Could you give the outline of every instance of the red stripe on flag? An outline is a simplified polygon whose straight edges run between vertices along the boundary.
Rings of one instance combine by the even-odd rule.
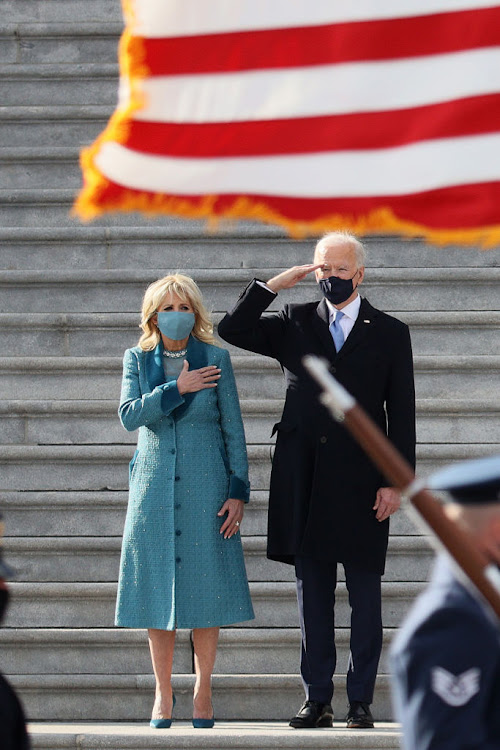
[[[216,196],[210,206],[210,215],[222,217],[231,213],[232,207],[243,197],[293,222],[319,222],[323,219],[326,223],[334,217],[344,218],[346,226],[365,219],[370,213],[385,208],[390,208],[400,221],[423,226],[433,230],[475,229],[480,227],[484,229],[498,225],[498,206],[500,202],[500,182],[458,186],[403,196],[380,196],[365,198],[352,197],[319,199],[295,199],[261,195],[228,195]],[[160,200],[167,201],[170,197],[186,205],[182,215],[188,215],[190,206],[193,214],[206,203],[207,196],[158,195],[158,193],[132,190],[107,180],[99,192],[99,207],[112,211],[120,209],[125,199],[127,211],[138,207],[145,212],[157,208]],[[239,212],[239,218],[244,218],[245,212]],[[134,195],[138,201],[134,206]]]
[[[309,153],[329,151],[387,148],[424,140],[479,134],[500,131],[500,93],[403,110],[339,115],[333,116],[265,121],[218,123],[156,123],[131,120],[126,139],[122,143],[132,150],[157,155],[194,158]]]
[[[320,26],[264,30],[154,39],[130,38],[128,50],[132,51],[139,40],[141,48],[141,63],[151,76],[207,73],[271,68],[282,68],[376,60],[384,60],[454,52],[467,49],[482,48],[500,44],[500,7],[414,17],[345,23]]]

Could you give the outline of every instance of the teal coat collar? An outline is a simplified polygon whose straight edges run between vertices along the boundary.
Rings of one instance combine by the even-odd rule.
[[[164,348],[161,340],[154,350],[146,352],[146,375],[151,390],[165,382],[165,377],[163,367],[163,352]],[[205,344],[194,337],[190,335],[188,342],[186,358],[189,363],[189,370],[198,369],[208,365],[208,355],[209,347]]]

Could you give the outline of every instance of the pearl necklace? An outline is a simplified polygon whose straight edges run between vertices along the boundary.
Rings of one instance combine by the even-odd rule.
[[[183,357],[185,356],[187,352],[187,348],[184,349],[176,351],[170,351],[166,349],[164,349],[163,354],[163,356],[170,358],[178,358]]]

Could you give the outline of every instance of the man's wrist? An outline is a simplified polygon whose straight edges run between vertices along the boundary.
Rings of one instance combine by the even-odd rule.
[[[270,282],[272,282],[272,278],[270,281],[265,282],[258,279],[256,279],[256,283],[263,288],[266,289],[274,294],[277,294],[278,290],[273,288],[274,287],[270,286]]]

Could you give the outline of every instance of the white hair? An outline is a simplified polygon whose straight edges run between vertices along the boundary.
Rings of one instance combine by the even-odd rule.
[[[315,253],[319,250],[325,248],[339,241],[343,243],[348,244],[352,247],[355,253],[358,267],[364,266],[366,259],[366,251],[365,247],[355,235],[347,231],[334,231],[326,234],[318,241],[315,247]]]

